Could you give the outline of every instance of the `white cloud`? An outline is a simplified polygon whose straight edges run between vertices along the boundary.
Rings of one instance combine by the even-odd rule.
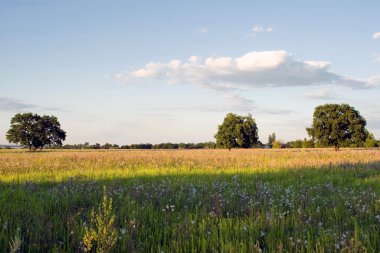
[[[371,77],[367,80],[355,79],[343,76],[339,74],[329,71],[330,63],[325,61],[304,61],[296,59],[286,51],[281,50],[277,51],[255,51],[249,52],[239,57],[210,57],[203,60],[196,56],[191,56],[187,61],[173,60],[166,63],[156,62],[151,62],[147,64],[142,68],[129,72],[117,74],[115,77],[122,82],[131,83],[143,78],[150,78],[163,80],[169,83],[183,83],[192,84],[216,90],[268,87],[308,86],[315,85],[326,84],[356,88],[369,88],[380,85],[379,77]]]
[[[188,58],[190,59],[188,61],[192,63],[197,63],[200,58],[196,56],[192,56]]]
[[[263,27],[259,25],[255,25],[253,29],[252,28],[252,32],[256,32],[254,33],[260,32],[264,32],[265,31],[264,27]]]
[[[380,32],[377,32],[373,34],[373,39],[380,39]]]
[[[319,68],[322,69],[327,69],[331,64],[330,62],[322,61],[305,61],[303,62],[313,67]]]
[[[303,95],[304,97],[310,99],[321,99],[323,100],[332,99],[336,98],[335,94],[332,92],[328,90],[316,90],[311,92],[305,93]]]
[[[250,34],[251,37],[253,37],[257,35],[257,33],[272,32],[273,32],[273,28],[269,27],[264,27],[260,25],[255,25],[252,29],[251,33]]]

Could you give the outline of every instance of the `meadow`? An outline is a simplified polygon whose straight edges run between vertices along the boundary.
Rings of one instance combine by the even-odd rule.
[[[88,150],[74,151],[48,150],[40,152],[30,152],[22,150],[0,150],[0,252],[323,252],[380,252],[380,149],[343,149],[337,152],[327,149],[294,149],[272,150],[255,149],[245,150]]]

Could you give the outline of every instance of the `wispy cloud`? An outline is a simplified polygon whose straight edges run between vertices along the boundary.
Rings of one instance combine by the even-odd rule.
[[[377,32],[373,34],[373,39],[380,39],[380,32]]]
[[[327,90],[316,90],[314,91],[313,91],[306,93],[303,94],[304,97],[310,99],[318,99],[325,100],[332,99],[336,98],[335,94],[331,91]]]
[[[326,84],[356,88],[358,89],[374,87],[380,85],[380,80],[375,76],[364,80],[351,78],[329,71],[330,63],[325,61],[304,61],[296,59],[289,53],[283,50],[277,51],[255,51],[249,52],[239,57],[210,57],[203,60],[200,57],[192,56],[186,61],[176,60],[172,60],[166,63],[158,62],[151,62],[146,64],[143,68],[128,72],[119,73],[115,77],[119,80],[126,83],[133,83],[140,79],[148,78],[164,80],[169,83],[185,83],[192,84],[215,90],[229,90],[251,88],[276,87],[306,86]]]
[[[233,112],[244,113],[265,114],[287,114],[296,112],[292,110],[282,109],[264,108],[257,106],[253,100],[236,95],[228,95],[222,97],[220,104],[204,105],[192,108],[202,111],[221,112]]]
[[[39,107],[41,111],[42,110],[57,112],[73,112],[70,110],[68,110],[57,107],[51,106],[42,106],[44,107]]]
[[[380,62],[380,55],[378,54],[373,54],[373,60],[371,61],[376,62]]]
[[[209,29],[207,27],[203,27],[199,29],[198,28],[197,32],[200,33],[204,34],[209,32]]]
[[[149,112],[151,113],[147,113],[139,114],[139,116],[144,117],[151,117],[165,119],[174,119],[173,115],[168,113],[154,112]]]
[[[254,37],[259,33],[264,33],[273,32],[273,28],[269,27],[265,27],[260,25],[255,25],[252,29],[250,34],[249,35],[249,36]]]
[[[217,103],[213,103],[205,104],[190,106],[181,106],[145,108],[140,108],[143,110],[158,111],[157,115],[167,115],[161,111],[186,111],[209,112],[222,112],[226,113],[230,112],[239,113],[266,114],[285,114],[296,113],[292,110],[283,109],[263,108],[255,105],[254,100],[247,98],[242,97],[238,95],[231,95],[227,95],[221,96]]]
[[[155,111],[159,111],[158,116],[164,111],[191,111],[214,112],[242,112],[246,113],[254,111],[256,108],[255,104],[253,100],[236,95],[224,95],[220,97],[216,103],[202,104],[186,106],[182,106],[160,107],[156,107],[140,108],[144,110]]]
[[[19,111],[28,109],[37,108],[37,105],[29,104],[23,102],[23,101],[7,97],[0,97],[0,111],[14,111],[18,112]]]
[[[258,108],[256,111],[256,113],[261,114],[268,114],[281,115],[285,115],[293,113],[297,113],[296,111],[287,109],[279,109],[263,108]]]
[[[237,112],[251,112],[256,108],[255,104],[253,100],[236,95],[230,95],[226,96],[222,96],[222,103],[217,104],[203,105],[195,108],[193,109],[198,109],[202,111],[226,112],[230,111]]]
[[[24,101],[13,98],[5,97],[0,97],[0,111],[4,111],[17,112],[29,110],[49,111],[62,112],[70,112],[70,111],[63,109],[57,107],[41,106],[34,104],[25,103]]]

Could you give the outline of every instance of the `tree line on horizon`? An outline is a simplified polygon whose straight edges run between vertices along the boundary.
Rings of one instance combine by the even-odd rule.
[[[380,147],[380,140],[375,139],[373,134],[366,129],[366,121],[356,109],[346,104],[327,104],[316,107],[313,116],[313,121],[311,127],[306,130],[311,139],[297,140],[286,143],[282,143],[276,139],[275,132],[268,136],[268,143],[264,144],[258,140],[258,129],[255,120],[250,114],[243,116],[232,113],[227,114],[222,124],[218,126],[218,130],[215,136],[216,142],[191,143],[165,143],[155,144],[145,143],[126,145],[120,145],[107,143],[102,146],[98,143],[91,145],[87,142],[83,144],[62,144],[66,137],[66,132],[61,129],[58,119],[54,116],[41,116],[31,113],[16,114],[11,120],[11,126],[6,135],[9,142],[19,144],[32,150],[41,149],[45,147],[67,149],[207,149],[224,148],[228,149],[237,148],[315,148],[334,147],[335,151],[342,147],[349,147],[353,148],[358,147]]]
[[[82,144],[67,144],[60,146],[52,147],[59,149],[212,149],[216,148],[216,143],[214,142],[189,143],[170,143],[172,142],[154,144],[148,143],[143,143],[126,145],[122,145],[106,143],[102,145],[98,143],[92,144],[86,142]]]

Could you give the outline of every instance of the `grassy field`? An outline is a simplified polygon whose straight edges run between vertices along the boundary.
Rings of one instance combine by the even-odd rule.
[[[380,150],[356,150],[344,149],[338,152],[326,149],[286,150],[166,150],[139,151],[135,150],[53,151],[33,152],[0,150],[0,252],[175,252],[380,252]]]

